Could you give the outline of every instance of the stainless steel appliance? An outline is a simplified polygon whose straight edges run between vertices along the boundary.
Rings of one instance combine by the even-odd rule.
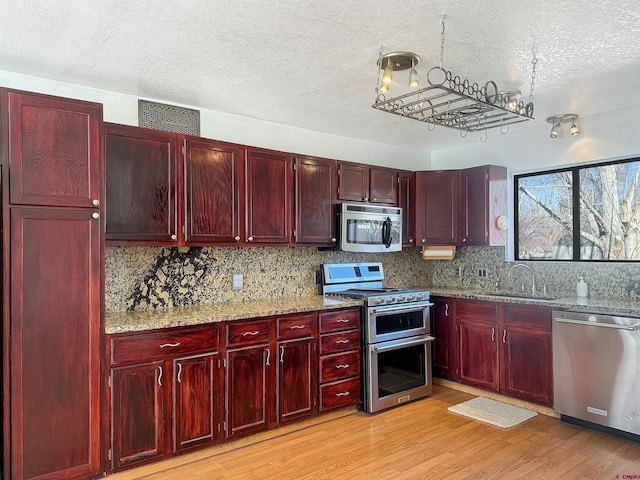
[[[554,410],[560,413],[563,420],[585,426],[603,426],[640,436],[640,317],[575,310],[553,311]]]
[[[355,263],[351,264],[323,264],[323,294],[362,299],[364,304],[362,315],[362,374],[364,411],[372,413],[429,395],[432,391],[431,352],[431,342],[435,339],[430,335],[429,308],[433,304],[429,302],[429,292],[423,290],[383,288],[384,273],[382,263]]]
[[[339,205],[338,214],[339,248],[344,251],[357,252],[383,252],[400,251],[402,247],[402,209],[398,207],[343,203]]]

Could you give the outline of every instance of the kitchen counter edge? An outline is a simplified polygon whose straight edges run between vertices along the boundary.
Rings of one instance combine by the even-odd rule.
[[[105,315],[105,334],[114,334],[186,326],[198,325],[225,321],[246,319],[342,308],[359,307],[363,305],[362,300],[340,299],[329,298],[321,295],[316,296],[275,298],[193,306],[118,312],[110,312]]]

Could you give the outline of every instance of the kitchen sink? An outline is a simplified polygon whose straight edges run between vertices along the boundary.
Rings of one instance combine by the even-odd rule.
[[[524,293],[483,293],[481,294],[490,297],[511,298],[518,299],[539,300],[543,300],[550,301],[558,299],[547,295],[542,295],[538,296],[530,294]]]

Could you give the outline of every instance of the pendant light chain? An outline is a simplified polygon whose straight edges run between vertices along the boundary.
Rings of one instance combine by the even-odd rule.
[[[380,46],[378,62],[377,77],[376,85],[375,90],[375,95],[376,101],[377,101],[379,93],[380,77],[380,72],[381,68],[380,68],[382,64],[383,47],[382,45]]]
[[[536,49],[535,46],[532,50],[533,57],[532,60],[532,70],[531,83],[530,88],[529,103],[533,104],[534,96],[535,79],[536,75],[536,66],[538,62],[538,60],[536,56]]]
[[[443,67],[444,50],[445,34],[445,15],[442,15],[440,22],[442,26],[441,33],[441,43],[440,58],[440,62],[439,66],[441,70]]]

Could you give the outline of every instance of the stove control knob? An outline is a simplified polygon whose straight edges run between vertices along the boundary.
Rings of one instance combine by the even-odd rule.
[[[386,303],[391,303],[395,302],[396,298],[392,296],[388,296],[390,297],[387,297],[386,301],[388,302]]]
[[[424,298],[424,294],[422,293],[418,293],[416,297],[417,300],[423,300]]]
[[[405,297],[404,295],[400,295],[397,297],[397,301],[399,302],[403,302],[405,301]]]
[[[415,299],[415,295],[413,294],[408,294],[407,299],[407,301],[413,301]]]
[[[385,301],[384,300],[382,297],[378,297],[375,299],[375,303],[380,304],[381,304]]]

